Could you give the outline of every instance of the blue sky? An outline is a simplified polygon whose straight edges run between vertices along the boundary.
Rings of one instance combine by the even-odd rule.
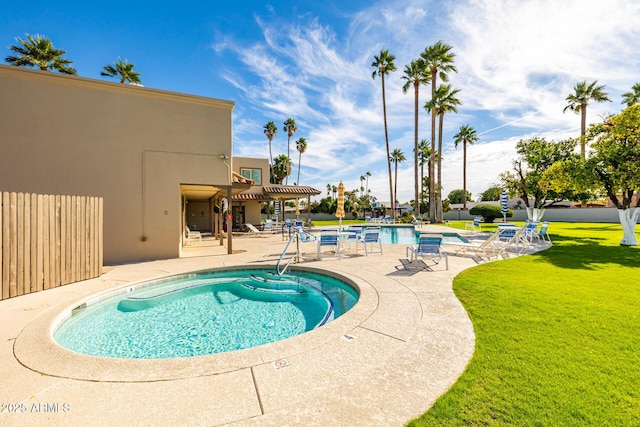
[[[579,135],[580,115],[562,111],[576,82],[584,80],[603,83],[613,102],[589,105],[587,121],[591,123],[621,110],[621,95],[640,79],[640,2],[636,0],[547,0],[371,1],[213,1],[116,3],[36,0],[29,2],[7,2],[0,11],[0,43],[4,44],[3,59],[11,52],[7,48],[26,33],[45,35],[72,60],[81,77],[99,78],[100,69],[121,57],[135,64],[145,86],[235,101],[233,123],[234,155],[268,157],[268,142],[261,128],[272,119],[280,129],[272,146],[274,156],[287,152],[287,138],[281,124],[291,115],[299,127],[291,143],[294,168],[291,184],[297,175],[298,159],[294,141],[301,136],[308,140],[308,150],[302,155],[301,183],[325,191],[327,185],[343,181],[348,189],[360,188],[359,177],[370,171],[369,188],[380,201],[389,201],[380,80],[371,78],[373,56],[386,49],[396,56],[397,71],[386,77],[390,149],[401,148],[408,160],[399,165],[398,199],[403,202],[413,198],[413,93],[402,94],[402,70],[428,46],[441,39],[453,47],[458,72],[449,78],[462,102],[457,113],[444,116],[443,194],[462,187],[462,150],[453,148],[452,137],[463,123],[475,127],[481,140],[468,149],[467,175],[468,189],[475,196],[496,182],[500,173],[510,169],[517,140],[540,135],[554,140]],[[420,112],[420,138],[430,139],[430,116],[423,108]],[[421,87],[420,106],[428,100],[429,87]]]

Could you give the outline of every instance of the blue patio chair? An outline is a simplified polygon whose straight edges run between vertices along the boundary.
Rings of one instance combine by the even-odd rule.
[[[320,236],[317,240],[317,255],[318,259],[322,259],[322,254],[323,248],[333,248],[333,251],[338,258],[340,257],[341,253],[340,241],[339,234],[338,230],[321,230]]]
[[[540,221],[531,221],[526,223],[523,235],[529,242],[532,242],[534,237],[537,233],[537,229],[539,222]]]
[[[481,231],[481,225],[482,217],[473,217],[475,218],[471,221],[467,221],[465,224],[465,229],[470,229],[473,231]]]
[[[383,254],[383,249],[382,244],[380,238],[380,227],[366,227],[358,237],[356,241],[356,253],[358,252],[358,248],[360,243],[363,245],[366,257],[370,253],[378,253]],[[376,244],[379,249],[375,250]]]
[[[418,257],[429,260],[437,264],[444,258],[445,260],[446,269],[448,270],[448,257],[446,252],[442,246],[443,234],[429,234],[421,233],[419,236],[417,245],[410,246],[406,248],[406,256],[412,262],[414,267],[417,267],[417,263]]]
[[[545,221],[541,224],[540,228],[532,237],[537,239],[540,244],[543,241],[547,241],[552,244],[551,239],[548,233],[549,221]]]

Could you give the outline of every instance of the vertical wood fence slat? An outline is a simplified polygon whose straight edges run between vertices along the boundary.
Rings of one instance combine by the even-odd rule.
[[[9,293],[10,297],[17,296],[17,271],[18,267],[17,258],[18,247],[17,236],[18,232],[17,227],[17,193],[13,192],[10,195],[10,245],[9,249],[10,253],[9,276]]]
[[[31,276],[30,278],[31,270],[31,221],[31,198],[30,194],[24,194],[24,206],[23,211],[24,215],[23,224],[24,229],[23,236],[24,241],[23,256],[24,261],[23,278],[23,291],[25,295],[31,292]]]
[[[31,194],[31,199],[30,236],[30,265],[31,269],[30,274],[30,292],[37,292],[38,274],[37,253],[38,237],[39,233],[38,228],[38,194]]]
[[[104,237],[103,226],[104,222],[103,211],[104,206],[102,198],[98,198],[98,219],[99,217],[98,226],[98,238],[96,244],[97,244],[99,253],[98,258],[98,267],[97,278],[103,274],[103,257],[104,259],[103,248]]]
[[[5,262],[4,256],[6,251],[3,251],[2,248],[7,246],[5,242],[5,238],[6,234],[4,227],[5,222],[4,218],[5,214],[5,210],[4,193],[0,193],[0,298],[3,299],[8,298],[8,276],[5,282],[5,272],[8,272],[8,262]],[[7,239],[8,242],[8,236]]]
[[[16,244],[17,248],[16,255],[16,295],[19,296],[24,294],[24,193],[18,193],[16,200],[16,221],[17,225],[16,227],[17,233],[16,237],[17,241]]]
[[[37,220],[37,237],[36,262],[36,291],[42,291],[44,288],[44,220],[44,195],[37,195],[37,206],[36,210]]]
[[[50,251],[49,238],[50,240],[49,227],[50,227],[49,222],[49,195],[44,195],[43,200],[43,226],[42,230],[43,238],[43,255],[42,253],[43,261],[43,290],[46,290],[50,288],[51,269],[50,266],[50,257],[49,255]]]
[[[96,197],[51,195],[9,192],[0,192],[0,300],[40,291],[99,276],[103,273],[103,199]]]

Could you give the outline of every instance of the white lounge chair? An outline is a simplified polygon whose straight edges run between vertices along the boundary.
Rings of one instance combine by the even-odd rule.
[[[275,230],[261,230],[257,229],[254,225],[249,223],[244,223],[245,227],[249,230],[249,235],[254,236],[263,236],[270,235],[275,233]]]
[[[474,217],[473,221],[467,221],[465,224],[465,229],[470,229],[473,231],[481,231],[481,225],[482,217]]]
[[[202,241],[202,237],[201,233],[197,231],[192,231],[188,226],[184,226],[184,239],[183,243],[185,246],[190,245],[194,241],[200,242]]]
[[[453,252],[457,255],[472,255],[487,258],[489,259],[498,254],[503,248],[496,245],[499,240],[501,233],[499,230],[490,235],[485,241],[474,243],[460,243],[448,245],[454,248]]]

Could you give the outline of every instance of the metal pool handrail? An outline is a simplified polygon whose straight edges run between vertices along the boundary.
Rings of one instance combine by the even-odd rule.
[[[298,227],[297,232],[293,233],[290,238],[281,255],[276,265],[276,273],[281,276],[283,274],[294,259],[298,262],[300,257],[300,249],[299,245],[301,240],[306,241],[314,240],[317,238],[312,234],[308,233],[303,230],[302,227]],[[287,262],[283,269],[280,271],[280,266],[283,259],[293,240],[296,240],[296,251]]]

